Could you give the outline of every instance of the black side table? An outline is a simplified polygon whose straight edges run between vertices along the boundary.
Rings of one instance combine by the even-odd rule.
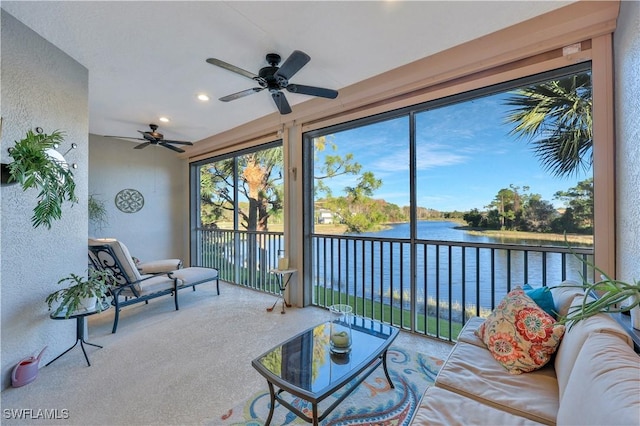
[[[57,315],[54,313],[50,315],[50,318],[55,320],[76,319],[76,342],[69,348],[44,366],[48,366],[74,348],[79,342],[88,365],[91,366],[90,362],[83,344],[86,344],[100,348],[104,347],[102,346],[88,342],[84,340],[84,333],[85,317],[104,311],[110,308],[111,304],[105,301],[101,301],[101,311],[99,311],[95,308],[90,310],[86,310],[78,311],[71,315],[67,318],[63,312]]]
[[[269,272],[276,275],[278,278],[279,290],[280,292],[277,298],[272,307],[265,309],[269,312],[273,311],[279,299],[282,298],[282,307],[281,314],[285,314],[285,307],[291,307],[292,305],[286,301],[285,292],[286,288],[290,281],[292,276],[297,270],[295,269],[286,269],[282,270],[276,269],[271,269]]]

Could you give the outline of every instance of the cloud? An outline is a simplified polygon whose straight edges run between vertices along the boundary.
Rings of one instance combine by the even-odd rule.
[[[449,147],[434,144],[429,147],[422,147],[421,151],[426,155],[418,155],[416,166],[418,170],[423,170],[440,167],[455,165],[467,162],[471,159],[469,156],[460,152],[457,153]],[[376,173],[406,171],[409,165],[409,156],[408,149],[404,149],[393,153],[385,155],[372,163],[372,168]]]

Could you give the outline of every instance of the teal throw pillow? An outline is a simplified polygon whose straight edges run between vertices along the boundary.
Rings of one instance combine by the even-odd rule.
[[[538,306],[555,319],[557,319],[557,314],[554,302],[553,297],[549,288],[547,287],[534,288],[528,284],[524,284],[522,288],[529,297],[535,301]]]

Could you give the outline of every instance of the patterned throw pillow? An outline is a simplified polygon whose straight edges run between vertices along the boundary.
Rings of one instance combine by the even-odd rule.
[[[542,367],[549,361],[556,350],[563,336],[565,329],[564,325],[559,324],[518,287],[507,294],[496,308],[475,333],[485,344],[495,359],[507,369],[510,374],[519,374],[536,370]]]

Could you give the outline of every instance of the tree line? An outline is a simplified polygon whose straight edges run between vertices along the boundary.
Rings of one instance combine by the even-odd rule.
[[[561,233],[565,232],[583,234],[593,234],[593,177],[580,182],[576,186],[564,191],[559,191],[554,194],[554,199],[564,201],[565,209],[556,209],[551,202],[542,199],[540,194],[529,193],[529,187],[525,186],[521,187],[511,185],[498,191],[494,199],[481,211],[476,208],[464,214],[463,218],[471,228],[479,228],[548,233]]]

